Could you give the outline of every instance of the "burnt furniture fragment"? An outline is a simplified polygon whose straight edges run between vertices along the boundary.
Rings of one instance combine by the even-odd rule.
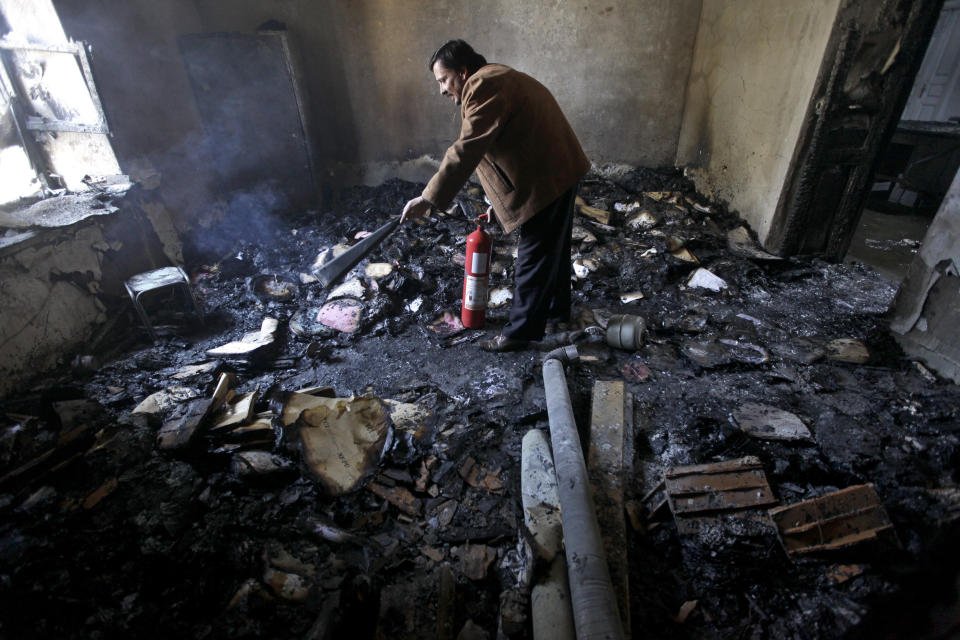
[[[840,549],[870,540],[881,538],[899,545],[892,525],[872,483],[853,486],[813,499],[772,509],[768,512],[777,527],[779,536],[784,549],[789,556]]]
[[[151,336],[156,339],[157,335],[140,301],[142,295],[149,292],[172,287],[181,289],[191,303],[201,322],[203,321],[203,313],[190,287],[189,280],[184,270],[180,267],[169,266],[153,270],[136,275],[125,281],[125,287],[130,296],[138,315]]]
[[[709,514],[724,511],[742,510],[778,502],[768,485],[760,460],[752,455],[742,458],[709,464],[672,467],[665,471],[664,478],[667,499],[680,535],[695,534],[710,519]]]

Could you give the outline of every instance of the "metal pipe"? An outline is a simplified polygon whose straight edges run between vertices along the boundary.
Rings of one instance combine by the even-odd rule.
[[[557,555],[550,564],[548,573],[540,578],[533,586],[531,594],[531,623],[534,640],[572,640],[576,639],[575,626],[571,610],[571,597],[568,581],[567,566],[563,555]]]
[[[525,434],[522,443],[521,489],[525,524],[532,535],[534,550],[539,559],[550,563],[547,575],[539,575],[532,589],[531,600],[531,620],[534,640],[575,640],[575,627],[573,619],[565,558],[561,552],[563,535],[556,475],[552,456],[546,435],[538,429],[532,429]]]
[[[543,363],[545,363],[549,360],[558,360],[564,362],[571,362],[576,360],[579,356],[577,348],[575,345],[567,345],[552,350],[545,354],[543,358]],[[565,387],[565,378],[564,380],[564,389]]]
[[[401,219],[397,217],[392,219],[348,249],[342,254],[314,272],[315,276],[325,288],[335,281],[352,268],[364,257],[380,244],[396,227]]]
[[[549,352],[542,365],[549,424],[558,486],[573,613],[578,640],[611,640],[624,638],[623,631],[590,490],[589,480],[561,360],[572,361],[578,357],[576,346],[571,346]]]

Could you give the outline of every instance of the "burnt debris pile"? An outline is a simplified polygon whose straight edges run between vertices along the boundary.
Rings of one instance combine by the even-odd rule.
[[[868,268],[766,254],[742,220],[697,193],[680,172],[639,169],[616,177],[588,176],[581,188],[573,239],[573,314],[569,323],[526,351],[494,356],[473,343],[496,332],[507,318],[516,239],[495,230],[487,329],[470,331],[459,322],[464,243],[484,207],[479,189],[467,188],[456,206],[423,223],[401,225],[336,283],[323,287],[314,273],[396,214],[422,187],[398,181],[348,191],[326,212],[208,230],[188,246],[190,285],[203,310],[203,323],[163,302],[149,309],[158,340],[140,329],[126,300],[102,353],[78,354],[73,367],[3,401],[0,446],[0,635],[7,637],[388,638],[532,638],[531,589],[552,571],[529,524],[545,516],[546,503],[521,499],[525,434],[533,428],[549,434],[541,367],[542,351],[575,342],[582,356],[566,368],[573,409],[591,468],[595,495],[623,621],[635,636],[670,638],[942,637],[957,621],[955,584],[960,557],[954,547],[960,514],[960,390],[901,354],[882,322],[896,288]],[[598,399],[616,396],[622,409],[623,438],[611,447],[597,447]]]

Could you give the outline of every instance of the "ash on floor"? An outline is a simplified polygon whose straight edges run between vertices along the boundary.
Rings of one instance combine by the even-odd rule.
[[[568,366],[567,379],[580,428],[589,421],[591,388],[597,380],[623,380],[634,401],[634,457],[625,497],[636,518],[628,532],[632,633],[657,638],[934,638],[957,632],[957,554],[959,389],[903,356],[885,329],[883,316],[896,290],[869,267],[766,255],[734,214],[700,196],[679,172],[639,169],[612,180],[592,175],[583,184],[575,231],[574,313],[569,330],[525,351],[494,356],[475,346],[505,322],[509,304],[488,310],[486,331],[467,331],[458,324],[465,237],[475,226],[461,211],[481,207],[479,190],[465,190],[463,209],[399,229],[343,279],[343,287],[324,289],[312,276],[312,270],[397,214],[421,186],[397,181],[349,191],[332,211],[279,219],[260,216],[255,227],[233,220],[192,240],[187,269],[208,317],[201,327],[165,299],[149,310],[162,338],[151,344],[124,306],[109,349],[74,360],[74,368],[4,401],[0,491],[0,632],[7,637],[381,638],[532,637],[528,622],[501,626],[499,606],[534,570],[525,543],[519,485],[521,439],[529,428],[548,429],[538,350],[579,339],[592,359]],[[671,467],[722,461],[756,456],[780,506],[872,482],[893,527],[894,542],[788,557],[763,510],[752,524],[723,517],[681,536],[673,519],[643,512],[642,499]],[[391,416],[372,432],[360,423],[338,458],[302,435],[308,411],[320,434],[354,397]],[[644,317],[650,333],[635,352],[610,348],[582,330],[624,313]],[[792,440],[761,439],[743,429],[744,413],[762,405],[793,415],[811,436]],[[514,239],[494,230],[493,289],[510,288]],[[244,338],[240,348],[207,352]]]

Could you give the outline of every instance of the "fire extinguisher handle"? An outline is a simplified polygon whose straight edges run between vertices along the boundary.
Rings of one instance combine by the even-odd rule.
[[[482,221],[488,223],[491,221],[492,214],[493,210],[491,206],[483,213],[478,216],[478,221]]]

